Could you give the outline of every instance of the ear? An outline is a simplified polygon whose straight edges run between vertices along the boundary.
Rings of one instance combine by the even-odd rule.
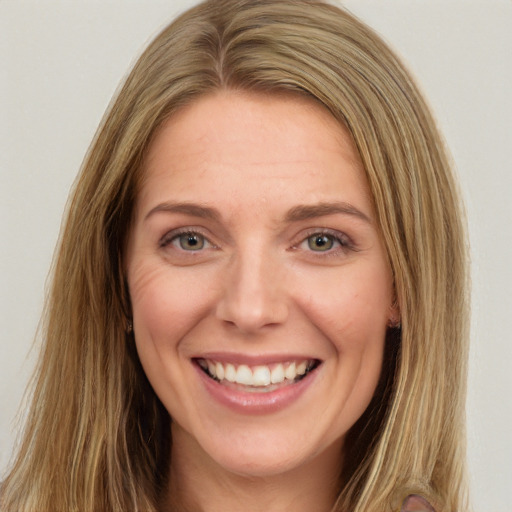
[[[431,504],[424,498],[418,495],[409,495],[405,500],[402,506],[401,512],[435,512]]]
[[[395,296],[389,310],[388,323],[389,328],[401,328],[401,317],[400,308],[397,297]]]

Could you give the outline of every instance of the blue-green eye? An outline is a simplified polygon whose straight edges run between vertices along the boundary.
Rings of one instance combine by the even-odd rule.
[[[204,248],[206,244],[205,238],[201,235],[193,232],[183,233],[175,237],[173,241],[180,249],[187,251],[198,251]]]
[[[328,251],[332,249],[334,245],[336,240],[332,235],[317,233],[307,238],[308,248],[316,252],[324,252]]]

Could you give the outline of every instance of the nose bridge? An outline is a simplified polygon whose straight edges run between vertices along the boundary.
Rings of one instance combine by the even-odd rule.
[[[237,251],[233,256],[228,266],[226,278],[224,284],[223,293],[218,306],[218,315],[220,319],[238,327],[242,332],[252,332],[266,326],[280,324],[286,319],[288,312],[284,290],[282,284],[283,272],[276,257],[269,252],[262,244],[256,241]]]

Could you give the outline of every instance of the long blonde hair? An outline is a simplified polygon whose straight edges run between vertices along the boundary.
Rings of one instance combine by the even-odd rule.
[[[326,3],[304,0],[209,0],[186,12],[160,34],[141,56],[104,118],[87,155],[73,194],[56,259],[44,326],[44,345],[34,383],[32,404],[20,450],[1,491],[1,506],[7,512],[80,511],[157,511],[159,497],[166,485],[171,443],[168,415],[149,385],[125,329],[130,308],[123,272],[123,253],[145,152],[157,127],[182,106],[219,87],[270,93],[286,91],[314,98],[350,130],[365,167],[380,228],[394,276],[396,296],[401,312],[401,328],[389,332],[381,385],[369,409],[351,431],[336,510],[362,512],[397,510],[407,493],[421,493],[447,511],[466,511],[464,413],[467,348],[467,250],[458,195],[444,146],[427,106],[398,59],[372,30],[346,12]]]

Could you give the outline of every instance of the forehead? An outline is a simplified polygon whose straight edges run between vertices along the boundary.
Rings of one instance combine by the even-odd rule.
[[[347,130],[323,107],[313,100],[295,95],[268,95],[235,91],[219,91],[212,94],[201,97],[175,114],[160,127],[149,148],[143,169],[144,177],[138,200],[139,206],[146,208],[159,201],[176,200],[229,203],[238,198],[248,203],[276,201],[291,202],[296,195],[302,202],[344,200],[340,195],[357,196],[357,200],[370,209],[370,202],[364,169],[354,144]]]

